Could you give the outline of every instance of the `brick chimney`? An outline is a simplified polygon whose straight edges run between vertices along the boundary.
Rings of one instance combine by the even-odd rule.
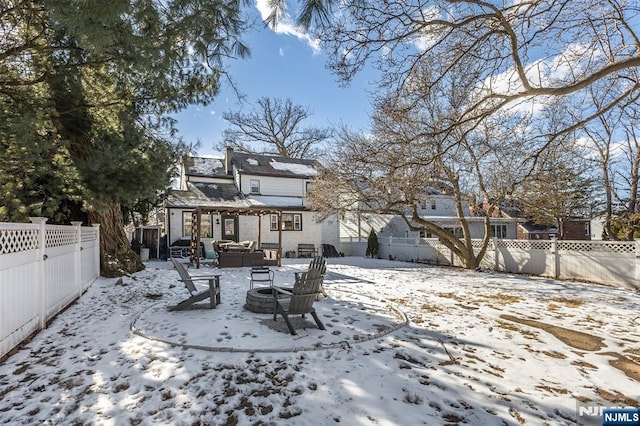
[[[231,174],[232,170],[232,162],[231,162],[233,154],[233,148],[229,147],[226,147],[225,156],[225,171],[226,175]]]

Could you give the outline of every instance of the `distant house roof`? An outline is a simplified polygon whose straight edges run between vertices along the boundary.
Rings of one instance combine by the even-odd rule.
[[[540,225],[533,222],[518,223],[527,233],[557,233],[558,229],[554,226],[549,227],[545,225]]]
[[[315,160],[291,158],[276,156],[238,153],[234,152],[232,156],[232,163],[241,173],[254,175],[284,177],[301,178],[315,178],[318,174],[319,165]]]

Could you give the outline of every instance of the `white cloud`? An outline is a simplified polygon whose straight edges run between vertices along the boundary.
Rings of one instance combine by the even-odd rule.
[[[412,41],[413,44],[418,50],[423,52],[430,48],[438,39],[437,35],[430,34],[427,32],[423,32],[416,35]],[[425,21],[439,19],[443,18],[443,14],[441,13],[439,8],[435,6],[426,7],[422,12]]]
[[[532,87],[559,87],[569,83],[584,72],[599,54],[591,50],[588,45],[578,44],[567,45],[562,52],[550,57],[534,59],[531,63],[524,65],[526,77]],[[517,71],[512,67],[499,74],[492,75],[485,80],[483,86],[477,95],[482,96],[492,93],[502,94],[508,96],[523,92],[524,87]],[[507,107],[514,111],[529,111],[535,114],[543,108],[553,97],[536,96],[527,98],[517,98]]]
[[[215,116],[216,115],[216,111],[214,110],[212,110],[208,113],[212,116]]]
[[[285,56],[285,52],[283,48],[280,48],[279,51],[279,55],[283,57]]]
[[[312,49],[314,54],[316,54],[320,52],[319,44],[321,40],[313,38],[306,32],[295,24],[293,20],[289,14],[284,14],[286,15],[280,18],[277,27],[273,31],[278,34],[289,35],[293,36],[306,43]],[[270,15],[271,11],[268,5],[268,0],[256,0],[256,7],[260,14],[262,19],[265,20]]]

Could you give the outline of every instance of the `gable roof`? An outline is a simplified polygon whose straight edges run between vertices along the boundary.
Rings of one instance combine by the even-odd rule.
[[[278,156],[238,153],[234,152],[232,156],[232,163],[241,173],[245,174],[265,176],[300,178],[313,178],[318,175],[319,163],[314,160],[283,157]]]

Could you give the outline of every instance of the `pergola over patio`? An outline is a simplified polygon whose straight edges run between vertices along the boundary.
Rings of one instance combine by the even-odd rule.
[[[212,214],[232,216],[257,216],[258,220],[258,233],[257,238],[258,248],[261,246],[261,240],[262,216],[267,215],[277,215],[278,219],[278,238],[277,265],[281,267],[282,249],[282,218],[283,210],[274,208],[255,206],[245,207],[221,206],[219,207],[197,207],[192,213],[191,244],[190,245],[191,257],[190,261],[195,263],[197,269],[200,267],[201,249],[201,219],[203,214]]]

